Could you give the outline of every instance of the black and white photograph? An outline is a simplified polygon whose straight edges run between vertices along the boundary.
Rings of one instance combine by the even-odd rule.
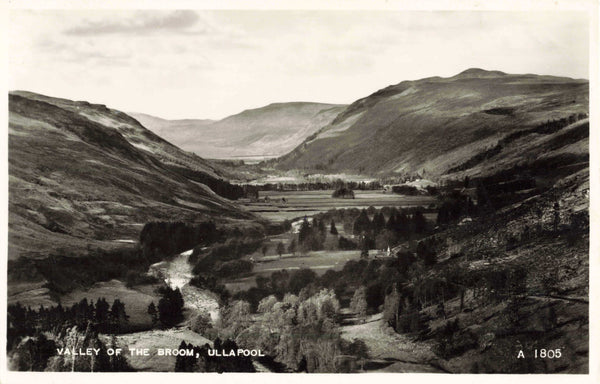
[[[81,373],[224,373],[305,373],[368,374],[387,373],[376,380],[403,380],[403,374],[571,374],[588,379],[598,368],[591,339],[590,264],[598,261],[590,221],[590,186],[598,183],[598,164],[590,166],[597,122],[597,2],[539,2],[539,8],[487,8],[462,1],[455,9],[395,7],[393,2],[370,6],[278,6],[205,3],[140,7],[112,7],[95,1],[34,7],[7,1],[5,30],[7,73],[5,132],[3,236],[2,369],[6,384],[24,380],[24,372],[68,372],[58,378],[85,380]],[[203,375],[183,378],[204,381]]]

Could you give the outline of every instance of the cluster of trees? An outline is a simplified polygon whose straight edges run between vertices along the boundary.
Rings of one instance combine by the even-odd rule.
[[[477,207],[473,201],[469,196],[461,194],[459,191],[454,191],[444,197],[438,209],[437,220],[437,225],[443,225],[455,222],[459,220],[462,217],[475,215],[478,211],[489,199],[486,191],[482,186],[477,189],[478,201],[481,201],[481,206]]]
[[[300,191],[341,189],[344,188],[351,191],[354,190],[379,190],[383,188],[381,182],[377,181],[362,182],[354,181],[344,181],[339,179],[334,181],[320,181],[300,183],[267,183],[259,186],[251,185],[243,185],[243,188],[247,188],[250,191],[256,191],[260,190],[265,191]]]
[[[287,294],[279,300],[276,296],[268,296],[259,302],[257,309],[261,315],[256,321],[250,322],[251,305],[247,302],[239,300],[234,301],[222,311],[221,321],[219,325],[223,333],[235,336],[240,344],[259,348],[290,369],[299,372],[344,372],[354,368],[344,363],[350,354],[352,361],[363,360],[368,357],[366,346],[361,342],[350,343],[341,339],[339,327],[336,323],[340,306],[333,290],[323,289],[311,295],[301,295]]]
[[[183,314],[184,300],[179,288],[172,289],[167,286],[162,286],[158,291],[162,296],[157,306],[152,302],[148,305],[147,313],[151,316],[153,325],[155,326],[160,322],[161,326],[170,327],[175,326],[183,320]]]
[[[393,186],[392,187],[392,192],[397,194],[414,196],[415,195],[419,195],[420,193],[419,189],[413,186],[407,185],[395,185]]]
[[[306,219],[302,222],[298,236],[294,238],[288,247],[288,252],[293,253],[298,249],[303,252],[327,249],[332,250],[336,249],[347,250],[360,249],[367,253],[369,249],[383,249],[394,246],[403,241],[420,238],[429,233],[429,225],[421,208],[399,209],[395,207],[384,207],[379,210],[373,207],[360,210],[355,208],[351,209],[335,209],[313,216],[312,224]],[[344,231],[353,235],[354,240],[340,235],[338,231],[336,221],[343,224]]]
[[[182,222],[152,222],[145,224],[140,234],[140,246],[143,256],[150,261],[156,261],[177,254],[201,244],[207,245],[215,242],[222,238],[223,232],[217,228],[214,222],[210,221],[200,222],[201,223],[190,224]]]
[[[83,330],[91,323],[97,331],[104,333],[120,333],[127,330],[128,318],[124,305],[119,299],[115,299],[111,305],[103,298],[98,298],[95,304],[85,298],[78,302],[66,308],[59,304],[48,308],[41,306],[37,310],[22,306],[20,303],[9,305],[7,309],[8,329],[7,328],[8,350],[25,337],[33,335],[36,331],[49,332],[54,332],[66,326],[70,327],[76,326]]]
[[[242,291],[238,292],[233,295],[233,300],[243,300],[249,303],[251,312],[256,312],[260,300],[268,296],[273,295],[279,299],[283,298],[285,294],[290,293],[296,295],[300,294],[303,289],[312,284],[311,289],[315,289],[321,286],[318,281],[319,279],[317,275],[312,269],[305,268],[291,271],[285,270],[277,271],[273,272],[269,278],[261,276],[256,276],[256,282],[257,286],[253,287],[246,291]],[[303,295],[307,294],[304,291]]]
[[[335,189],[332,193],[332,197],[335,198],[347,198],[354,199],[355,195],[353,190],[344,186],[343,187],[339,187]]]
[[[218,195],[231,200],[236,200],[246,195],[246,191],[242,186],[231,183],[225,180],[216,178],[205,173],[190,169],[191,168],[185,167],[171,166],[172,169],[181,174],[187,178],[205,185]]]
[[[232,277],[251,272],[253,265],[251,262],[244,260],[239,260],[244,256],[259,250],[263,243],[263,238],[241,237],[230,238],[223,242],[215,244],[209,249],[205,249],[201,246],[195,247],[190,257],[189,262],[194,264],[193,273],[204,278],[214,277],[221,278]]]
[[[467,175],[463,182],[464,188],[468,188],[475,185],[475,190],[477,205],[468,193],[463,193],[457,188],[447,187],[450,191],[442,194],[440,197],[441,203],[438,208],[437,223],[443,225],[453,223],[466,216],[485,215],[490,213],[504,206],[509,205],[526,198],[535,192],[537,185],[534,178],[527,176],[519,175],[517,170],[513,170],[503,171],[493,175],[471,181]]]
[[[418,264],[421,269],[431,266],[436,260],[435,246],[431,240],[417,244],[418,255],[408,252],[399,253],[395,258],[366,260],[365,259],[348,261],[341,271],[328,270],[325,274],[320,277],[313,271],[307,268],[292,271],[284,270],[273,272],[270,277],[256,276],[256,286],[244,291],[237,292],[233,296],[233,300],[243,300],[249,303],[251,312],[255,312],[261,300],[266,297],[272,295],[280,300],[287,294],[293,294],[305,298],[323,288],[333,289],[336,295],[346,306],[350,299],[360,287],[365,287],[366,313],[375,313],[383,305],[386,294],[390,292],[392,286],[398,282],[404,282],[408,272],[413,264]]]
[[[246,356],[229,356],[225,357],[219,356],[209,356],[208,349],[214,349],[220,352],[224,350],[228,353],[231,351],[237,351],[239,347],[234,340],[228,339],[222,341],[217,337],[213,343],[213,348],[208,344],[201,346],[195,346],[191,343],[181,342],[179,349],[192,350],[192,355],[177,356],[175,364],[175,372],[216,372],[220,373],[227,372],[255,372],[251,357]]]
[[[256,286],[244,291],[237,292],[233,296],[233,300],[243,300],[248,303],[251,312],[255,312],[261,300],[266,297],[272,295],[280,300],[287,294],[299,295],[302,299],[314,293],[323,288],[333,289],[339,299],[347,305],[359,289],[364,286],[364,296],[366,303],[365,313],[376,313],[384,303],[386,295],[390,293],[393,285],[406,283],[410,272],[416,268],[420,273],[426,268],[433,266],[437,261],[437,255],[436,251],[439,241],[433,238],[429,238],[417,243],[416,253],[408,252],[401,252],[389,259],[357,260],[348,261],[341,271],[328,270],[325,274],[320,277],[313,271],[307,268],[292,271],[284,270],[273,272],[270,277],[256,276]]]
[[[388,210],[383,208],[380,210],[372,209],[372,220],[369,216],[368,210],[363,209],[355,220],[352,226],[352,233],[356,236],[360,236],[368,249],[377,248],[384,248],[395,245],[402,241],[425,235],[429,230],[427,221],[420,209],[414,209],[410,215],[403,209],[397,210],[394,206]],[[384,212],[387,213],[387,221]]]
[[[68,255],[50,255],[45,258],[22,260],[17,260],[23,266],[14,266],[18,269],[27,268],[29,273],[35,273],[48,281],[47,286],[53,294],[65,294],[77,288],[89,286],[99,281],[107,281],[111,279],[124,279],[128,272],[145,273],[150,263],[141,256],[139,250],[135,248],[123,248],[112,250],[90,249],[87,256],[72,257]]]
[[[298,245],[303,253],[304,252],[321,250],[324,248],[324,244],[327,234],[327,227],[323,219],[316,217],[312,220],[312,225],[305,217],[300,227],[298,235]]]

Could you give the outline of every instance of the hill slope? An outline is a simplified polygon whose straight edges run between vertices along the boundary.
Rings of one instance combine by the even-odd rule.
[[[149,221],[160,220],[192,222],[216,217],[223,221],[253,218],[228,200],[219,196],[207,186],[225,184],[220,180],[222,172],[205,160],[184,152],[145,129],[136,120],[121,112],[109,109],[104,106],[47,97],[26,92],[13,92],[9,97],[9,260],[21,257],[44,257],[50,254],[81,255],[91,248],[109,249],[120,244],[137,240],[143,224]]]
[[[132,112],[128,114],[136,119],[145,127],[159,136],[171,142],[175,143],[179,141],[183,144],[185,140],[177,139],[193,133],[193,131],[207,126],[216,122],[216,120],[204,119],[183,119],[173,120],[165,119],[147,114]]]
[[[287,155],[272,162],[279,169],[302,169],[337,172],[346,171],[374,174],[407,173],[424,172],[429,176],[441,175],[498,143],[504,137],[515,132],[533,128],[549,120],[565,118],[573,114],[588,113],[588,80],[532,75],[511,75],[496,71],[470,69],[453,77],[445,78],[436,77],[404,82],[386,88],[353,103],[341,113],[334,120]]]
[[[204,120],[166,120],[142,114],[132,113],[134,117],[151,130],[172,143],[206,158],[230,159],[235,158],[259,158],[280,156],[290,151],[319,129],[328,124],[344,109],[345,105],[296,102],[271,104],[261,108],[246,110],[240,113],[215,122]]]

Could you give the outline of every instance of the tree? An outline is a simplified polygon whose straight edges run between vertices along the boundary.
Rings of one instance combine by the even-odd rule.
[[[221,316],[219,320],[221,328],[233,335],[238,335],[243,330],[248,328],[248,324],[250,320],[251,306],[247,301],[241,300],[237,300],[232,302],[226,307],[221,310]],[[218,349],[216,343],[215,344],[215,349]]]
[[[428,243],[424,241],[420,241],[417,246],[417,256],[423,261],[425,265],[430,266],[434,265],[437,261],[437,256],[434,250],[430,247]]]
[[[173,326],[180,322],[183,318],[183,309],[184,303],[183,298],[179,289],[172,289],[168,287],[161,288],[162,297],[158,304],[159,319],[162,324],[166,326]]]
[[[395,230],[399,237],[405,239],[409,239],[411,235],[411,224],[410,220],[404,210],[402,210],[397,214],[396,219],[396,225]]]
[[[369,233],[371,229],[371,222],[367,214],[366,209],[363,209],[358,217],[354,222],[353,227],[353,232],[355,235],[359,235],[365,233]]]
[[[315,227],[317,227],[320,233],[324,236],[326,235],[326,228],[324,220],[320,220],[316,219],[317,221]]]
[[[95,320],[97,324],[104,324],[108,321],[109,311],[109,305],[105,298],[98,298],[96,303],[95,314]]]
[[[362,370],[364,370],[364,366],[365,360],[369,358],[369,351],[368,347],[364,341],[359,339],[355,339],[348,347],[348,353],[355,356],[358,360],[360,364]]]
[[[427,222],[423,214],[420,210],[418,210],[414,213],[413,217],[413,221],[415,230],[415,233],[421,234],[427,231]]]
[[[305,242],[305,241],[309,236],[311,232],[310,224],[309,223],[306,217],[305,216],[299,230],[298,241],[301,244]]]
[[[301,268],[301,269],[294,271],[290,277],[288,285],[288,290],[294,294],[298,294],[301,290],[303,288],[317,279],[317,275],[312,269],[308,268]]]
[[[193,320],[191,325],[191,329],[198,334],[205,335],[207,330],[212,328],[211,315],[206,311],[200,311],[197,315]]]
[[[277,245],[276,251],[279,256],[279,258],[281,258],[283,253],[285,250],[284,244],[281,242],[280,241]]]
[[[367,239],[365,237],[362,242],[361,247],[361,253],[360,257],[365,259],[368,258],[369,254],[369,248]]]
[[[382,212],[381,211],[377,213],[374,216],[372,224],[372,225],[375,237],[376,236],[384,229],[386,225],[385,218]]]
[[[338,232],[336,227],[335,224],[334,220],[332,218],[330,225],[330,234],[334,235],[338,235]]]
[[[392,207],[390,211],[388,220],[386,224],[386,228],[390,231],[396,231],[397,229],[397,218],[398,212],[396,208]]]
[[[158,321],[158,312],[154,303],[155,302],[151,302],[148,307],[147,312],[151,317],[152,321],[152,326],[154,327],[157,325]]]
[[[288,246],[288,252],[294,255],[295,255],[296,251],[296,247],[297,247],[296,243],[296,239],[294,237]]]
[[[364,323],[366,319],[367,312],[366,289],[363,285],[360,288],[356,290],[351,300],[350,305],[351,310],[356,313],[357,319]]]
[[[111,308],[109,316],[110,322],[112,327],[112,332],[121,332],[122,328],[128,321],[129,316],[126,314],[124,305],[119,299],[115,299]]]

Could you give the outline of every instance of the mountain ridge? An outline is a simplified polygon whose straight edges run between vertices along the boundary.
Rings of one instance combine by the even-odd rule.
[[[449,78],[437,77],[405,81],[381,89],[352,103],[329,124],[323,127],[288,154],[267,163],[283,170],[296,169],[324,172],[356,172],[370,174],[402,174],[425,173],[435,176],[441,176],[450,169],[515,131],[536,126],[548,120],[565,118],[572,114],[588,113],[588,81],[555,76],[507,74],[503,72],[471,68]],[[441,157],[446,153],[452,153],[454,157],[441,164],[431,164],[433,159]]]

